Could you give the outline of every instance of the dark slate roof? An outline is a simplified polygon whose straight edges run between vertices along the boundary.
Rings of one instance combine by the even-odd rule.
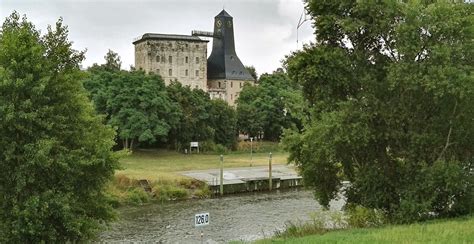
[[[133,43],[134,44],[147,40],[180,40],[184,41],[203,42],[209,42],[208,40],[204,40],[196,36],[187,35],[169,34],[149,33],[147,33],[137,38]]]
[[[214,23],[214,33],[222,33],[221,36],[215,36],[213,39],[213,47],[210,55],[208,59],[208,66],[207,75],[210,80],[218,79],[241,80],[254,80],[254,79],[247,70],[238,57],[235,50],[234,39],[233,24],[229,25],[225,24],[219,27]],[[224,10],[216,16],[216,21],[219,20],[227,23],[228,21],[232,22],[232,17]]]

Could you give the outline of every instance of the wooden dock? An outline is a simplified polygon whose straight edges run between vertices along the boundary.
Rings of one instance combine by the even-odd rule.
[[[269,174],[268,167],[264,166],[256,166],[254,167],[232,168],[224,168],[224,178],[223,182],[224,188],[224,194],[258,191],[264,191],[269,190]],[[272,172],[272,189],[282,189],[302,186],[302,177],[298,175],[294,168],[287,165],[273,165]],[[205,170],[181,172],[182,175],[207,183],[213,193],[218,194],[219,192],[220,181],[219,177],[220,173],[219,169],[213,169],[209,170]]]

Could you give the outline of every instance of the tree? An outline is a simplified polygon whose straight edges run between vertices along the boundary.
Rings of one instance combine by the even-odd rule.
[[[305,184],[313,188],[318,201],[326,207],[342,188],[341,180],[351,181],[344,192],[348,205],[358,205],[381,210],[394,222],[407,222],[437,216],[453,216],[470,212],[474,203],[472,166],[474,147],[474,119],[473,38],[473,4],[430,3],[390,1],[373,2],[367,1],[326,1],[314,0],[307,2],[306,7],[314,22],[317,42],[289,56],[286,63],[290,77],[302,86],[307,106],[312,111],[301,132],[286,132],[285,144],[290,153],[290,158],[301,170]]]
[[[258,75],[254,66],[245,66],[245,67],[250,74],[254,79],[254,81],[257,81],[258,79]]]
[[[235,110],[229,105],[224,101],[220,99],[211,100],[210,115],[210,119],[212,127],[214,130],[214,139],[213,139],[215,143],[223,145],[228,148],[233,148],[237,141],[237,119]]]
[[[152,143],[158,140],[163,141],[167,140],[168,133],[173,125],[178,122],[177,105],[169,97],[163,81],[160,76],[151,74],[149,76],[142,71],[121,71],[115,66],[111,68],[110,61],[107,57],[113,57],[113,60],[121,60],[118,55],[109,50],[109,52],[106,56],[106,65],[92,67],[89,71],[89,76],[84,83],[85,87],[90,91],[91,97],[96,105],[96,109],[101,113],[106,115],[107,123],[117,128],[118,136],[122,141],[123,148],[132,150],[136,142],[147,143]]]
[[[175,112],[177,108],[177,104],[170,99],[166,91],[164,83],[160,76],[154,75],[147,75],[142,71],[134,71],[130,72],[122,71],[119,76],[112,80],[112,84],[109,91],[110,96],[107,105],[107,109],[110,114],[110,118],[109,123],[118,129],[118,135],[123,141],[124,148],[132,150],[135,142],[155,142],[157,138],[162,141],[166,141],[167,136],[173,124],[177,123],[179,117]]]
[[[301,96],[301,92],[298,88],[288,77],[285,73],[277,72],[271,74],[263,74],[260,78],[257,86],[245,85],[237,101],[238,126],[239,130],[252,136],[256,136],[263,133],[265,139],[274,141],[279,140],[284,128],[289,128],[301,123],[292,114],[290,110],[292,98]]]
[[[169,140],[175,148],[179,150],[188,147],[191,141],[204,141],[213,140],[215,132],[210,119],[211,104],[209,95],[205,92],[203,90],[197,89],[192,90],[189,86],[182,86],[181,83],[176,82],[172,82],[167,88],[168,93],[172,101],[180,105],[177,110],[179,117],[179,121],[172,126],[169,136]]]
[[[117,165],[117,159],[111,151],[114,134],[112,130],[102,124],[101,118],[96,115],[81,83],[82,75],[79,69],[79,64],[84,58],[84,53],[71,49],[71,42],[67,39],[68,31],[61,19],[42,36],[25,17],[21,19],[15,11],[3,24],[0,38],[0,134],[3,139],[0,143],[0,212],[0,242],[7,243],[75,242],[88,240],[94,236],[104,221],[110,220],[113,216],[103,192],[104,186],[113,175]]]
[[[104,58],[106,61],[105,65],[104,63],[104,68],[109,71],[116,71],[121,70],[121,65],[122,63],[119,55],[111,50],[109,49],[107,53],[104,57]]]

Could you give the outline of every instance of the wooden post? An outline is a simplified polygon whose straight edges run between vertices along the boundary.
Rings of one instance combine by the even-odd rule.
[[[220,194],[222,197],[224,193],[223,180],[224,180],[223,173],[223,155],[220,155]]]
[[[269,189],[271,192],[272,188],[272,154],[270,151],[269,156]]]

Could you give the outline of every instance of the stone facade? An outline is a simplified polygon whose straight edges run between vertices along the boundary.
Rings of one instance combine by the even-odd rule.
[[[168,85],[175,80],[186,86],[207,91],[207,41],[192,36],[176,35],[152,34],[144,34],[141,38],[134,42],[135,46],[135,68],[143,70],[148,73],[152,72],[160,75],[163,79],[166,85]]]
[[[236,105],[236,101],[239,96],[244,84],[248,83],[253,84],[253,81],[237,80],[228,80],[222,79],[220,80],[208,80],[208,91],[212,99],[222,99],[226,101],[229,105],[234,106]]]

